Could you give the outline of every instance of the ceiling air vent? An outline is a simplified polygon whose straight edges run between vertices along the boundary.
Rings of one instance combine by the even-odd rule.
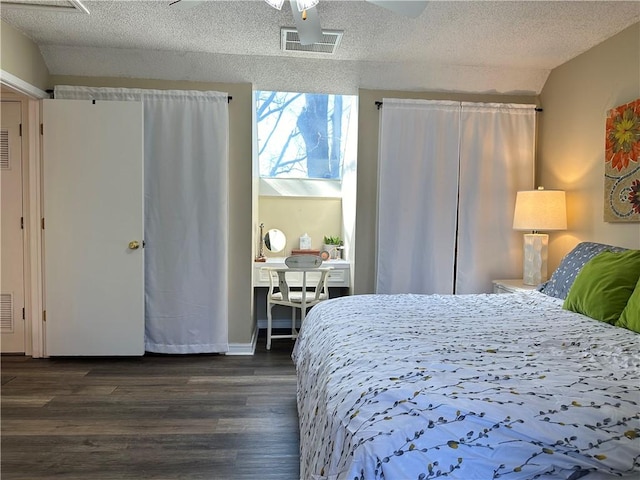
[[[289,52],[305,52],[329,54],[334,54],[340,43],[344,32],[339,30],[322,30],[322,41],[308,45],[301,45],[298,33],[295,28],[287,28],[283,27],[281,30],[281,50]]]

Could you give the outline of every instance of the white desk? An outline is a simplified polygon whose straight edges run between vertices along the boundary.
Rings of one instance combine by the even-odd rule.
[[[266,262],[254,262],[253,271],[254,303],[254,314],[259,328],[266,328],[267,324],[266,311],[266,296],[269,286],[269,272],[265,270],[260,270],[264,267],[269,267],[282,268],[287,266],[284,264],[285,257],[268,258]],[[327,285],[330,289],[330,297],[333,298],[342,295],[349,294],[347,290],[350,286],[350,262],[343,260],[327,260],[322,263],[321,267],[332,267],[327,279]],[[291,315],[290,310],[285,308],[281,309],[276,305],[273,312],[273,328],[291,328]],[[300,274],[300,286],[302,283],[302,276],[301,272],[291,272]]]
[[[321,267],[330,267],[333,269],[328,273],[327,284],[328,287],[350,287],[350,262],[343,260],[327,260],[322,263]],[[274,257],[268,258],[266,262],[254,262],[253,283],[253,287],[269,287],[269,272],[261,269],[264,267],[285,268],[284,257]]]

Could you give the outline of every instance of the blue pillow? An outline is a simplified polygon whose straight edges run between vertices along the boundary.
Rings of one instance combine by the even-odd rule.
[[[558,267],[554,272],[549,280],[538,287],[539,291],[547,295],[561,299],[566,299],[568,293],[578,273],[587,262],[603,251],[620,252],[628,249],[599,243],[591,242],[581,242],[563,258]]]

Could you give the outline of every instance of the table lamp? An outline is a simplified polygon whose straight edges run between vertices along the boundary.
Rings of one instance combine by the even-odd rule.
[[[529,230],[533,233],[524,233],[523,283],[527,285],[538,285],[547,279],[548,239],[548,235],[539,233],[541,231],[565,230],[567,228],[565,191],[545,190],[540,186],[537,190],[517,192],[513,224],[513,230]]]

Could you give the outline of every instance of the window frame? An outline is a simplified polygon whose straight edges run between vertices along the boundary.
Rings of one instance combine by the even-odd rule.
[[[356,162],[356,158],[348,159],[349,152],[357,151],[358,101],[358,96],[354,95],[334,93],[325,94],[349,98],[350,117],[349,126],[355,125],[356,132],[354,142],[356,142],[355,148],[349,146],[348,141],[342,149],[340,159],[340,178],[281,177],[263,176],[260,172],[260,145],[258,139],[258,123],[257,113],[259,96],[261,92],[272,92],[286,94],[298,94],[302,95],[316,93],[314,92],[288,92],[257,89],[253,91],[254,101],[253,113],[254,119],[254,143],[256,147],[255,162],[255,173],[258,180],[259,195],[274,196],[293,196],[301,197],[306,196],[317,197],[338,198],[342,196],[341,188],[345,167]],[[354,134],[349,131],[347,138]]]

